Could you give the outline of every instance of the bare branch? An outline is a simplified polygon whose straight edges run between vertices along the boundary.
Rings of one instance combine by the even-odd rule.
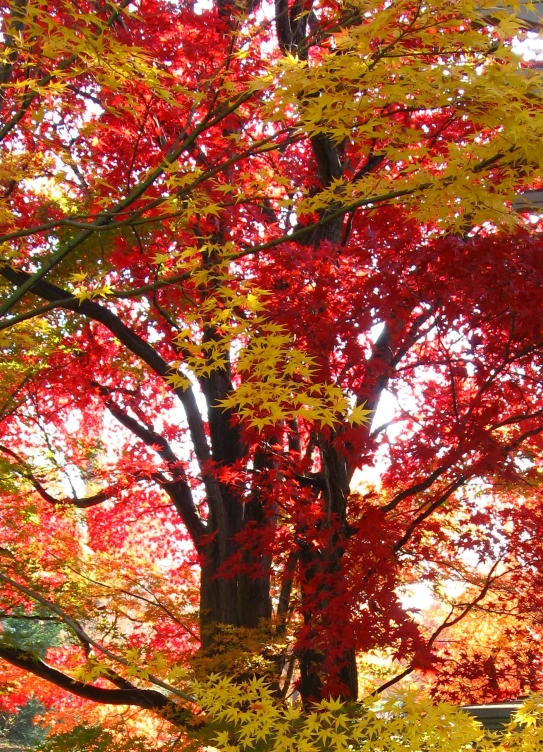
[[[95,382],[91,382],[105,399],[106,406],[111,413],[118,421],[157,453],[167,464],[167,469],[173,477],[172,481],[157,475],[153,476],[170,497],[174,505],[185,525],[196,547],[199,547],[201,538],[205,533],[207,528],[199,516],[193,499],[192,492],[184,471],[178,458],[165,438],[150,428],[143,425],[131,416],[112,399],[110,390]]]
[[[13,471],[30,482],[33,487],[44,500],[55,506],[70,505],[82,509],[90,508],[112,498],[117,491],[117,487],[108,487],[102,491],[88,497],[79,498],[75,497],[66,497],[58,499],[51,495],[32,471],[29,465],[17,453],[0,444],[0,451],[15,460],[20,466],[20,468],[12,465]]]
[[[433,633],[428,641],[427,646],[430,651],[439,636],[444,630],[448,629],[457,624],[467,616],[486,596],[493,583],[508,572],[504,572],[497,576],[493,576],[500,562],[498,559],[493,565],[487,575],[484,585],[478,594],[473,600],[466,604],[460,614],[451,619],[451,617],[454,613],[455,609],[454,605],[445,619],[442,623]],[[379,694],[396,684],[415,670],[416,666],[412,664],[404,670],[374,690],[373,695]]]
[[[41,678],[74,695],[95,702],[113,705],[126,705],[154,711],[175,725],[188,728],[202,725],[189,711],[156,690],[133,687],[119,677],[119,682],[124,687],[115,689],[108,689],[81,682],[74,679],[54,668],[27,652],[14,648],[0,645],[0,658],[23,670]],[[116,683],[117,677],[113,676],[107,677],[112,683]]]

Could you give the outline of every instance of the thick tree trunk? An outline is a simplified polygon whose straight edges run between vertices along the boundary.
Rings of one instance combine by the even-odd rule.
[[[220,568],[226,563],[218,557],[217,546],[211,543],[207,548],[208,553],[201,565],[200,594],[200,621],[202,632],[202,646],[207,650],[213,651],[213,637],[216,626],[223,625],[251,628],[258,628],[263,621],[272,618],[272,606],[270,594],[270,576],[265,576],[253,578],[244,574],[227,577],[220,575]],[[266,562],[261,562],[263,567]]]
[[[331,592],[331,580],[339,589],[342,579],[342,560],[345,550],[345,544],[348,534],[346,501],[349,490],[345,460],[337,454],[330,440],[319,443],[326,491],[323,500],[326,505],[327,515],[324,526],[335,525],[337,529],[331,540],[327,550],[317,550],[308,545],[300,556],[302,607],[306,624],[309,628],[309,646],[300,652],[300,690],[305,704],[321,700],[327,685],[340,686],[340,692],[344,699],[356,700],[358,692],[358,683],[355,652],[353,647],[340,647],[332,665],[327,660],[327,649],[337,650],[338,642],[349,635],[349,623],[338,624],[336,617],[328,608]],[[314,638],[315,648],[310,645]]]
[[[200,621],[202,648],[207,652],[213,653],[217,630],[221,625],[240,626],[238,607],[237,583],[235,578],[226,578],[218,575],[218,570],[222,563],[216,555],[216,546],[208,545],[209,553],[201,564],[200,587]]]

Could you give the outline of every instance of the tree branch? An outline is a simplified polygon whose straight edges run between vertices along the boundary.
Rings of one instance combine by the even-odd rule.
[[[290,53],[292,42],[292,33],[290,23],[288,0],[275,0],[275,20],[277,36],[280,48],[283,53]]]
[[[450,465],[445,463],[441,465],[423,481],[419,483],[409,487],[398,494],[387,504],[382,506],[381,509],[384,513],[391,511],[404,499],[427,490],[443,473],[450,468]]]
[[[0,572],[0,582],[4,583],[30,598],[38,602],[59,616],[66,625],[76,634],[78,638],[89,646],[94,648],[111,660],[125,667],[130,668],[132,664],[127,660],[121,656],[117,655],[105,647],[88,635],[80,625],[60,607],[39,593],[24,585],[14,580],[10,577]],[[146,674],[147,681],[189,702],[195,702],[195,698],[169,685],[151,674]]]
[[[31,292],[36,296],[57,304],[62,308],[72,311],[103,324],[129,350],[143,361],[158,375],[165,379],[171,372],[171,368],[153,347],[127,327],[117,315],[103,306],[93,301],[79,301],[77,297],[57,286],[45,281],[41,280],[33,285]],[[184,407],[196,455],[201,463],[211,458],[203,424],[192,389],[179,389],[173,390]],[[5,265],[0,268],[0,274],[15,285],[20,285],[32,276],[28,273]]]
[[[46,300],[58,303],[59,307],[72,311],[103,324],[126,348],[149,366],[153,372],[165,380],[171,373],[171,367],[150,344],[141,338],[132,330],[112,311],[93,301],[81,301],[63,289],[44,280],[40,280],[32,285],[31,293]],[[189,388],[172,388],[184,409],[194,450],[199,463],[210,509],[220,528],[224,518],[224,506],[221,493],[221,488],[206,466],[211,457],[211,453],[206,435],[203,421],[196,400],[193,389]],[[5,265],[0,267],[0,274],[13,283],[18,284],[30,279],[30,275],[24,271]]]
[[[393,550],[396,552],[402,548],[409,540],[418,526],[438,508],[459,488],[469,479],[464,475],[460,475],[457,479],[450,484],[427,508],[416,517],[408,527],[405,533],[393,547]]]
[[[132,417],[112,399],[110,390],[93,381],[92,385],[96,387],[101,395],[105,398],[105,404],[109,411],[118,421],[157,453],[167,464],[167,470],[173,475],[173,481],[162,477],[153,476],[170,497],[178,513],[186,527],[196,548],[200,546],[201,537],[205,534],[207,528],[199,516],[194,502],[191,489],[179,460],[165,438]]]
[[[96,223],[100,228],[108,226],[113,220],[117,216],[141,197],[156,181],[185,151],[190,149],[200,134],[223,119],[251,97],[254,94],[250,91],[239,95],[232,102],[216,112],[215,116],[207,118],[201,123],[187,136],[188,124],[183,130],[173,147],[169,150],[161,164],[152,171],[139,185],[135,186],[129,194],[101,216]],[[42,266],[33,274],[20,283],[18,288],[0,307],[0,317],[9,311],[19,300],[68,255],[90,237],[97,228],[91,227],[84,229],[55,252],[45,259]],[[70,57],[71,62],[75,62],[76,55]],[[66,64],[65,60],[58,68]],[[128,5],[128,0],[122,2]],[[4,134],[2,130],[0,137]]]
[[[6,447],[0,444],[0,451],[14,459],[21,465],[21,469],[14,467],[14,472],[29,481],[34,488],[43,499],[54,506],[70,505],[82,509],[86,509],[104,502],[112,497],[117,491],[117,487],[107,488],[89,497],[79,498],[65,497],[62,499],[58,499],[52,496],[33,473],[28,464],[18,454]]]
[[[478,595],[473,600],[466,604],[460,614],[453,619],[449,618],[453,615],[455,608],[454,604],[445,619],[442,623],[433,633],[429,639],[427,645],[430,651],[440,634],[445,630],[455,625],[465,618],[486,596],[492,584],[498,579],[506,574],[505,572],[499,575],[493,576],[496,569],[499,563],[498,559],[493,565],[487,575],[485,583]],[[414,671],[416,667],[412,664],[406,668],[406,669],[378,687],[371,695],[379,694],[397,683]]]
[[[190,712],[156,690],[150,689],[142,689],[131,686],[125,686],[130,683],[120,680],[125,688],[111,689],[99,687],[78,681],[70,677],[27,652],[14,648],[0,645],[0,658],[23,670],[41,678],[74,695],[94,702],[113,705],[128,705],[154,711],[176,725],[189,728],[201,725]],[[113,677],[108,680],[113,681]]]

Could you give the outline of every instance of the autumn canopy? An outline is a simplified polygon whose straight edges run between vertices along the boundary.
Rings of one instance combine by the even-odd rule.
[[[221,749],[244,742],[230,732],[237,713],[253,713],[248,740],[267,722],[278,739],[288,724],[308,723],[307,752],[313,750],[312,702],[336,718],[342,703],[406,684],[424,686],[432,697],[459,703],[505,699],[543,689],[543,245],[540,226],[525,197],[543,181],[543,78],[522,53],[521,42],[536,34],[532,8],[480,0],[266,0],[200,2],[196,0],[2,0],[0,85],[0,705],[12,711],[34,695],[48,708],[47,722],[57,734],[97,725],[132,734],[132,750],[149,739],[211,740]],[[327,742],[346,750],[337,726]],[[230,702],[239,710],[212,720]]]

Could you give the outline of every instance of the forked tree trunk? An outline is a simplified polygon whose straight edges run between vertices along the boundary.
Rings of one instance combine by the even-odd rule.
[[[244,573],[229,577],[220,576],[221,569],[237,548],[233,538],[249,522],[266,525],[257,489],[251,501],[232,498],[228,489],[224,489],[221,496],[225,501],[222,516],[229,531],[222,530],[218,521],[216,535],[206,547],[201,573],[201,618],[203,649],[213,653],[213,644],[218,625],[257,628],[272,617],[271,583],[268,572],[271,562],[267,554],[262,553],[258,560],[250,562],[258,573],[252,578]],[[323,443],[320,447],[326,491],[315,488],[315,499],[328,507],[328,519],[339,525],[338,539],[332,544],[333,550],[323,552],[320,561],[306,567],[303,551],[298,558],[299,581],[311,576],[312,566],[316,579],[320,577],[319,566],[324,567],[324,574],[341,577],[341,562],[344,550],[340,542],[347,534],[346,501],[349,487],[345,462],[337,454],[331,444]],[[207,400],[214,461],[226,466],[245,455],[238,436],[227,414],[212,407],[232,389],[228,372],[218,372],[201,384]],[[289,7],[288,0],[275,0],[275,18],[279,46],[284,53],[296,54],[302,59],[307,59],[306,37],[312,13],[310,4],[297,0]],[[327,682],[323,674],[323,647],[313,651],[310,646],[299,653],[300,678],[299,687],[304,703],[321,699]],[[343,176],[341,149],[324,134],[318,134],[311,139],[316,174],[323,189]],[[342,684],[345,698],[354,699],[357,695],[357,675],[354,649],[348,648],[335,660],[333,670],[335,683]],[[324,225],[306,239],[308,254],[323,241],[339,243],[342,235],[343,219],[339,218]],[[319,620],[319,626],[337,635],[338,629],[348,633],[349,625],[322,624],[322,614],[312,614],[304,602],[303,585],[301,592],[303,618]],[[216,0],[221,16],[234,15],[238,5],[228,0]],[[255,469],[266,466],[266,457],[256,455],[254,462]],[[255,0],[244,3],[248,11],[256,4]],[[328,595],[324,592],[319,595],[325,605]],[[212,330],[205,336],[214,337]],[[238,516],[243,507],[243,517]]]

